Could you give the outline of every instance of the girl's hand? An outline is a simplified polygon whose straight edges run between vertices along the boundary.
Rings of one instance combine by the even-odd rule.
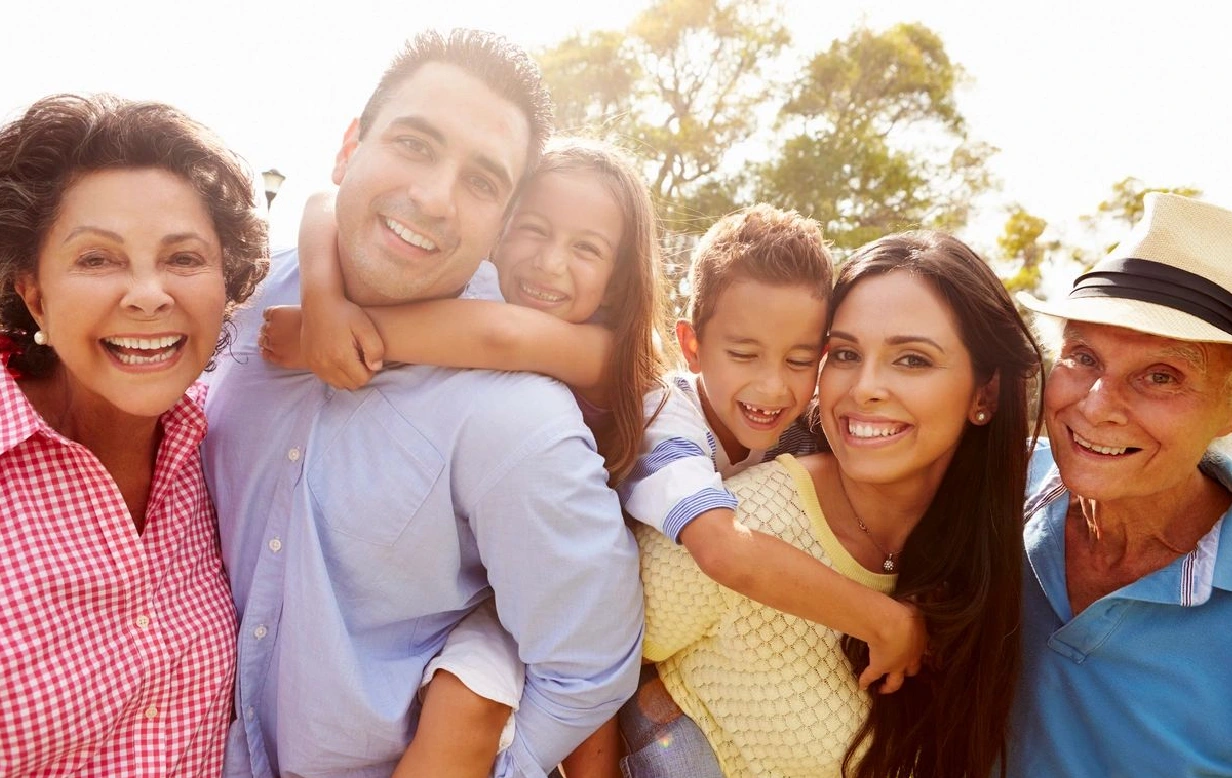
[[[307,363],[301,350],[301,311],[299,306],[274,306],[265,308],[263,312],[264,321],[258,339],[261,356],[268,361],[280,367],[299,370],[307,368]]]
[[[859,677],[860,689],[866,689],[885,676],[877,692],[887,694],[899,691],[906,677],[915,676],[919,671],[927,649],[928,637],[923,616],[915,606],[909,603],[894,601],[895,609],[892,616],[884,621],[880,639],[868,642],[869,654],[869,665]]]
[[[384,344],[370,317],[358,306],[343,297],[310,298],[301,327],[304,354],[309,368],[323,381],[336,388],[353,390],[364,386],[381,367],[384,354]]]

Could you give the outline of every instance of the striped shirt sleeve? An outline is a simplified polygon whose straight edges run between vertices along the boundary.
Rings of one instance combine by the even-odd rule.
[[[737,499],[724,488],[715,464],[716,442],[700,410],[680,387],[671,385],[646,395],[645,408],[648,417],[655,413],[645,432],[639,457],[632,471],[618,489],[624,509],[636,520],[661,532],[674,542],[679,542],[680,531],[702,513],[715,508],[736,509]]]

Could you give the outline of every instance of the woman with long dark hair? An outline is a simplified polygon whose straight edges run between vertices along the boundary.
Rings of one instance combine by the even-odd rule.
[[[1039,427],[1029,419],[1027,392],[1041,365],[1039,350],[1002,285],[985,263],[962,242],[944,233],[921,231],[888,236],[862,248],[840,268],[831,307],[826,359],[817,387],[819,418],[831,451],[797,459],[786,455],[728,480],[744,523],[795,544],[859,582],[913,602],[927,621],[931,660],[895,694],[865,694],[855,680],[868,662],[866,645],[831,630],[763,607],[705,580],[682,550],[651,533],[640,533],[647,602],[647,654],[658,663],[665,690],[703,730],[727,778],[764,775],[807,776],[985,778],[1004,751],[1006,723],[1019,664],[1018,624],[1022,543],[1021,516],[1029,446]]]

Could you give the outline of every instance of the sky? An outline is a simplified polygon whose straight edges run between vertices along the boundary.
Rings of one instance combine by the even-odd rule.
[[[785,0],[784,18],[801,61],[862,23],[879,30],[901,21],[921,21],[936,31],[970,78],[957,95],[972,135],[1001,149],[990,164],[1002,190],[982,200],[965,236],[977,249],[990,250],[1005,218],[1005,205],[1015,201],[1050,222],[1051,235],[1078,242],[1084,236],[1077,217],[1092,212],[1117,180],[1133,175],[1151,186],[1196,186],[1210,201],[1232,208],[1232,103],[1226,92],[1232,77],[1232,46],[1227,45],[1220,4],[1181,0],[1149,4],[1118,0],[1039,0],[1034,3],[956,0]],[[222,0],[195,3],[139,0],[7,2],[0,39],[0,119],[12,119],[31,102],[49,93],[109,91],[124,97],[168,101],[211,127],[258,172],[273,167],[288,176],[270,212],[274,245],[292,243],[304,197],[325,185],[343,132],[406,37],[425,27],[471,26],[495,30],[530,48],[550,44],[577,30],[623,28],[646,2],[604,3],[550,0],[450,0],[446,2],[366,0],[324,4],[307,0]]]

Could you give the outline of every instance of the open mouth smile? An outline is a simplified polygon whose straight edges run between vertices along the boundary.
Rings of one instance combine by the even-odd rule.
[[[169,335],[149,338],[125,337],[109,337],[101,339],[104,348],[122,364],[128,366],[155,366],[170,362],[180,351],[186,342],[188,337],[181,335]]]
[[[739,401],[736,401],[746,419],[756,426],[767,427],[775,425],[784,412],[784,408],[773,409],[753,405]]]
[[[385,217],[384,223],[388,229],[396,235],[403,241],[414,247],[430,252],[435,251],[437,247],[436,243],[427,237],[413,230],[389,217]]]
[[[524,280],[519,279],[518,283],[519,291],[528,298],[548,304],[557,304],[563,302],[568,299],[568,296],[551,289],[532,284]]]
[[[1077,433],[1071,429],[1070,432],[1075,443],[1080,447],[1087,451],[1100,455],[1110,457],[1117,457],[1137,452],[1142,449],[1131,447],[1114,447],[1099,445],[1082,437]]]

